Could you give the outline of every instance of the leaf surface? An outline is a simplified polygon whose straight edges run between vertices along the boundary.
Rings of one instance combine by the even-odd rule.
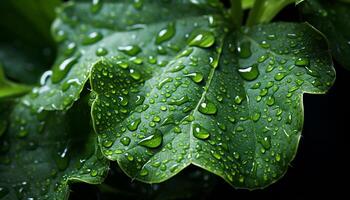
[[[0,130],[3,130],[3,135],[0,134],[0,199],[68,199],[69,193],[68,184],[74,182],[84,182],[92,184],[97,184],[102,182],[108,171],[108,161],[102,155],[96,143],[96,136],[92,133],[89,127],[89,113],[87,108],[84,104],[80,102],[67,113],[59,112],[47,112],[37,113],[28,108],[25,101],[21,101],[15,105],[12,111],[8,113],[9,105],[1,103],[2,111],[1,109],[0,118],[9,119],[4,125],[0,124]],[[81,127],[76,125],[81,123]]]
[[[324,93],[333,84],[335,75],[332,62],[325,39],[316,31],[307,24],[277,23],[246,28],[240,31],[222,31],[227,29],[223,18],[217,18],[213,27],[208,19],[198,17],[174,21],[176,33],[163,44],[177,44],[180,50],[177,54],[167,54],[164,66],[156,66],[146,59],[152,56],[159,60],[164,57],[157,51],[157,33],[168,24],[149,25],[147,28],[130,32],[120,32],[118,38],[124,38],[113,44],[118,46],[142,44],[136,56],[143,61],[136,64],[129,61],[136,55],[126,55],[121,52],[111,59],[103,59],[94,64],[91,74],[91,86],[96,98],[92,106],[92,114],[95,128],[104,154],[108,159],[117,161],[124,172],[134,179],[149,183],[159,183],[172,177],[191,164],[198,166],[220,176],[235,187],[252,189],[264,187],[274,182],[284,174],[295,155],[302,130],[303,120],[302,93]],[[124,62],[128,63],[127,67],[120,64]],[[192,39],[200,37],[200,42]]]
[[[337,62],[341,65],[347,69],[350,69],[350,22],[350,5],[347,3],[337,1],[315,0],[308,0],[301,4],[301,9],[303,17],[311,24],[321,31],[326,36],[329,41],[332,50],[332,54]]]

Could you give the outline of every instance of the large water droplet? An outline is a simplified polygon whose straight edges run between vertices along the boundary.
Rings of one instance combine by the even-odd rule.
[[[295,65],[297,66],[304,67],[309,65],[309,59],[307,58],[299,58],[295,60]]]
[[[238,69],[238,71],[241,77],[246,80],[248,81],[252,81],[256,79],[258,78],[256,77],[258,77],[260,73],[258,67],[258,66],[259,65],[255,64],[250,67],[246,68],[242,68]]]
[[[188,44],[190,45],[188,46],[195,46],[203,48],[207,48],[212,46],[215,42],[215,37],[213,33],[209,31],[199,30],[201,31],[196,31],[191,34]]]
[[[151,135],[141,140],[140,140],[138,144],[145,147],[151,148],[155,148],[159,147],[162,143],[163,139],[163,136],[160,130],[156,129],[156,131]]]
[[[60,64],[53,67],[51,79],[52,83],[57,83],[64,79],[74,64],[76,64],[78,59],[77,57],[72,57],[65,60]]]
[[[120,141],[124,146],[128,146],[130,144],[131,140],[129,137],[124,137],[120,139]]]
[[[103,3],[102,5],[102,0],[92,0],[91,11],[92,13],[96,13],[101,10]]]
[[[212,115],[217,113],[217,108],[215,104],[210,101],[206,101],[206,102],[201,103],[198,110],[202,113],[204,113],[202,114]]]
[[[127,127],[130,131],[134,131],[137,130],[138,127],[141,122],[141,118],[137,118],[139,119],[136,119],[130,123]]]
[[[84,37],[82,41],[83,46],[84,45],[88,45],[93,44],[99,41],[103,38],[103,35],[101,33],[97,32],[91,32],[91,33]]]
[[[210,137],[210,133],[204,128],[202,127],[198,124],[194,124],[193,127],[193,134],[196,138],[206,140],[204,139],[208,139]]]
[[[142,50],[139,46],[135,45],[130,45],[126,46],[122,46],[118,47],[118,50],[130,56],[135,56],[141,52]]]
[[[203,75],[200,73],[198,73],[194,72],[196,73],[191,73],[184,76],[190,77],[192,80],[193,81],[196,83],[200,83],[203,79]]]
[[[242,42],[238,45],[237,50],[239,57],[245,59],[245,58],[249,58],[251,55],[252,54],[251,49],[251,42],[249,41],[244,41]]]
[[[169,23],[166,28],[165,28],[160,31],[159,32],[156,38],[156,44],[160,44],[166,41],[171,39],[175,34],[176,30],[175,27],[175,23],[171,22],[173,23]]]

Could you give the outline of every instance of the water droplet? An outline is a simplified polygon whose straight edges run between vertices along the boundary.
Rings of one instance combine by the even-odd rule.
[[[41,77],[40,80],[40,85],[42,86],[46,85],[47,82],[52,75],[52,71],[51,70],[47,70],[49,71],[44,72]]]
[[[309,59],[307,58],[299,58],[295,60],[295,65],[297,66],[304,67],[309,65]]]
[[[238,71],[241,77],[246,80],[248,81],[252,81],[256,79],[258,78],[256,77],[258,77],[260,73],[258,67],[258,65],[256,64],[252,65],[251,67],[238,69]]]
[[[271,137],[269,136],[262,138],[260,141],[261,144],[265,150],[267,150],[271,148]]]
[[[173,78],[169,77],[168,77],[164,79],[158,83],[157,87],[159,90],[162,89],[163,86],[167,83],[169,83],[173,81]]]
[[[75,52],[77,47],[76,43],[72,42],[68,44],[67,45],[64,51],[64,55],[66,56],[70,56]]]
[[[280,154],[276,154],[275,159],[278,163],[281,159],[281,158]]]
[[[144,0],[134,0],[133,7],[136,9],[140,9],[144,6],[143,5]]]
[[[77,63],[78,58],[76,57],[72,57],[65,60],[60,64],[53,67],[51,79],[52,83],[57,83],[64,79],[69,72],[73,66],[73,65]]]
[[[102,47],[98,48],[96,51],[96,55],[99,56],[104,56],[108,54],[108,50]]]
[[[170,115],[164,119],[164,120],[161,125],[163,126],[171,124],[175,124],[174,115],[172,114]]]
[[[274,78],[276,81],[280,81],[284,79],[286,76],[286,74],[282,72],[278,72],[280,73],[275,74]]]
[[[192,33],[188,43],[190,47],[191,46],[195,46],[203,48],[207,48],[212,46],[215,42],[215,37],[213,33],[209,31],[199,30],[201,31],[196,31]]]
[[[252,55],[251,48],[251,42],[249,41],[244,41],[240,43],[237,48],[237,51],[239,55],[239,57],[244,59],[248,58]]]
[[[63,149],[63,151],[57,153],[57,155],[55,155],[55,159],[57,167],[60,171],[61,171],[65,170],[68,166],[70,161],[69,151],[68,147],[67,147]]]
[[[240,157],[240,154],[237,152],[233,152],[233,156],[237,161]]]
[[[130,45],[126,46],[122,46],[118,47],[118,50],[130,56],[135,56],[141,52],[142,50],[139,46],[135,45]]]
[[[177,57],[179,58],[183,57],[187,57],[187,56],[191,55],[192,51],[193,53],[193,48],[188,48],[186,49],[180,53]]]
[[[202,113],[204,113],[202,114],[212,115],[217,113],[217,108],[215,104],[210,101],[206,101],[206,102],[201,103],[198,110]]]
[[[203,79],[203,75],[200,73],[191,73],[184,76],[191,77],[192,81],[194,81],[196,83],[200,83]]]
[[[138,127],[141,122],[141,118],[139,118],[133,121],[127,126],[128,130],[133,131],[137,130]]]
[[[234,100],[234,101],[237,105],[241,104],[244,99],[244,97],[239,95],[237,95]]]
[[[257,122],[260,118],[261,114],[260,113],[256,113],[252,116],[252,120],[255,122]]]
[[[133,69],[129,69],[131,70],[128,72],[130,72],[130,76],[135,80],[140,80],[141,78],[141,73]]]
[[[180,98],[175,100],[173,99],[169,102],[167,103],[170,105],[175,105],[179,106],[189,101],[189,99],[187,95],[184,96]]]
[[[209,138],[210,137],[210,133],[204,128],[202,127],[198,124],[193,124],[193,134],[196,138],[204,140]]]
[[[97,32],[91,32],[91,33],[84,37],[83,36],[82,44],[84,45],[88,45],[93,44],[99,41],[103,38],[103,35],[101,33]]]
[[[263,55],[259,57],[257,61],[260,63],[262,63],[267,60],[268,56],[267,55]]]
[[[176,31],[175,27],[175,23],[171,22],[173,23],[169,23],[166,28],[162,29],[158,34],[156,38],[156,44],[160,44],[171,39],[174,36]]]
[[[142,169],[140,172],[140,176],[147,176],[149,173],[147,169]]]
[[[128,146],[130,144],[131,140],[129,137],[124,137],[120,139],[120,141],[124,146]]]
[[[98,175],[98,171],[96,170],[91,170],[90,174],[92,177],[96,177]]]
[[[162,132],[160,130],[156,129],[154,133],[154,134],[151,135],[141,140],[140,140],[138,144],[145,147],[152,148],[156,148],[160,146],[162,144],[163,138]]]
[[[107,148],[111,147],[113,144],[113,142],[109,140],[105,140],[104,142],[103,140],[103,146]]]
[[[275,104],[275,98],[273,96],[269,96],[266,101],[266,104],[269,106],[271,106]]]
[[[102,5],[102,0],[92,0],[91,11],[92,13],[96,13],[101,10],[103,3]]]
[[[177,65],[170,70],[170,72],[174,72],[172,73],[177,72],[185,68],[185,65],[180,64],[182,65]]]

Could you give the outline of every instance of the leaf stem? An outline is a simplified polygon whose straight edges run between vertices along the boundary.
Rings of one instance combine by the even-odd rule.
[[[231,3],[230,14],[232,17],[233,22],[235,27],[237,28],[241,27],[242,23],[243,13],[242,4],[241,0],[230,0]]]
[[[252,9],[249,13],[249,15],[246,24],[248,26],[252,26],[257,24],[266,23],[270,22],[283,8],[292,3],[297,3],[301,1],[295,0],[256,0]]]

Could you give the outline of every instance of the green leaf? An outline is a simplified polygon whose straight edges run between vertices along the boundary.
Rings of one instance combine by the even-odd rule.
[[[121,52],[111,59],[104,59],[94,64],[91,75],[91,87],[96,96],[92,108],[92,114],[95,130],[98,134],[103,153],[108,159],[117,161],[122,169],[128,176],[146,183],[159,183],[172,177],[191,164],[201,167],[223,178],[234,187],[254,189],[264,187],[278,180],[286,171],[296,152],[302,129],[303,121],[302,94],[307,93],[324,93],[334,82],[335,74],[326,41],[320,34],[307,24],[278,23],[256,26],[238,31],[221,32],[225,29],[224,19],[217,17],[216,26],[211,26],[205,16],[193,18],[178,18],[175,22],[176,34],[163,45],[177,44],[180,53],[167,52],[166,57],[156,52],[157,46],[154,42],[159,30],[166,26],[167,22],[150,25],[143,29],[132,31],[115,33],[122,39],[114,42],[114,46],[120,46],[140,44],[140,53],[136,56],[144,62],[132,63],[133,58]],[[166,64],[158,66],[147,60],[151,56]],[[202,40],[193,46],[193,40]]]
[[[3,99],[7,98],[22,95],[30,91],[31,89],[31,87],[14,83],[7,80],[3,71],[1,63],[0,64],[0,103]]]
[[[1,111],[0,116],[9,119],[5,133],[0,139],[0,199],[68,199],[69,191],[68,184],[74,182],[84,182],[92,184],[97,184],[102,182],[108,170],[108,161],[104,159],[98,147],[95,143],[98,140],[89,127],[89,108],[80,102],[67,113],[61,112],[45,112],[37,113],[29,108],[26,101],[22,100],[16,104],[8,117],[2,115],[6,114]],[[76,125],[81,123],[81,127]]]
[[[36,83],[42,72],[46,70],[51,63],[55,54],[54,49],[55,46],[50,35],[50,29],[51,23],[55,17],[54,12],[54,8],[61,2],[58,0],[2,0],[0,3],[0,30],[0,61],[4,66],[7,76],[14,80],[26,83]]]
[[[349,22],[350,18],[350,5],[345,3],[333,1],[308,0],[303,3],[301,7],[302,14],[305,19],[319,30],[324,34],[325,34],[330,43],[332,54],[337,62],[347,69],[350,69],[350,26]]]
[[[42,107],[46,110],[58,110],[67,109],[78,99],[81,92],[90,75],[91,68],[94,62],[98,61],[102,56],[111,58],[123,52],[130,55],[137,54],[137,46],[142,46],[137,40],[132,44],[136,48],[128,50],[129,46],[120,42],[120,32],[131,32],[145,29],[148,25],[155,24],[162,24],[162,29],[169,28],[173,25],[168,23],[178,18],[188,19],[212,13],[221,13],[222,9],[221,4],[216,0],[180,1],[166,1],[162,0],[148,1],[139,1],[132,3],[128,0],[114,1],[96,1],[96,4],[91,4],[91,1],[80,1],[67,4],[58,11],[58,17],[54,23],[53,28],[53,34],[57,43],[59,43],[58,57],[54,65],[52,76],[43,87],[34,90],[40,94],[40,98],[29,99],[33,107],[38,109]],[[159,42],[159,52],[173,52],[178,50],[178,44],[174,43],[168,46],[164,46],[161,42],[168,40],[167,37],[171,37],[172,32],[164,32]],[[181,10],[181,12],[173,12],[173,10]],[[136,59],[132,62],[136,63],[140,60]]]

